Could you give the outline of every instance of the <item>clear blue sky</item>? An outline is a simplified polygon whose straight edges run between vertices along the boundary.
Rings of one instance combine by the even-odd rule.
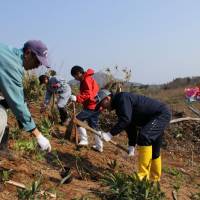
[[[97,71],[106,67],[118,65],[124,67],[132,68],[132,80],[136,82],[147,83],[163,83],[171,80],[177,77],[192,76],[200,75],[200,0],[53,0],[20,0],[16,1],[12,0],[1,1],[0,8],[0,34],[1,42],[12,45],[20,48],[27,39],[42,39],[48,46],[52,65],[56,67],[57,71],[71,80],[70,71],[71,67],[75,64],[80,65],[86,68],[91,67]]]

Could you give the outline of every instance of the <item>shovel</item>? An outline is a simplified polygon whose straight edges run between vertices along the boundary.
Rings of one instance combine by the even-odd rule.
[[[65,133],[65,138],[70,140],[71,142],[73,139],[75,134],[75,137],[76,145],[78,145],[78,133],[77,126],[74,122],[74,120],[76,117],[76,111],[75,102],[71,102],[70,105],[72,104],[73,108],[73,112],[71,120],[68,127],[67,128],[66,132]],[[73,135],[71,134],[74,133]]]
[[[101,137],[101,133],[100,135],[99,132],[89,126],[85,123],[81,121],[76,118],[74,118],[74,124],[78,125],[90,131],[94,134],[100,137]],[[127,149],[121,145],[117,143],[112,140],[108,141],[115,146],[126,152],[127,152]]]
[[[69,167],[65,167],[60,160],[58,156],[58,155],[53,154],[57,160],[58,162],[58,163],[62,169],[62,172],[61,170],[60,174],[62,178],[62,181],[61,179],[60,184],[64,184],[64,183],[66,184],[71,182],[73,178],[72,179],[71,169]]]

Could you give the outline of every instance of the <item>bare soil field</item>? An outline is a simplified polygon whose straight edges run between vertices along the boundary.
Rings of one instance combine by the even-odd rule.
[[[29,151],[20,147],[19,142],[16,148],[17,140],[12,132],[16,127],[16,122],[11,114],[8,121],[11,128],[12,136],[9,141],[9,148],[14,155],[14,158],[0,157],[0,166],[1,170],[12,169],[9,179],[22,183],[29,186],[36,180],[42,177],[41,189],[52,193],[56,193],[58,199],[62,200],[79,199],[102,199],[101,194],[105,189],[100,180],[110,168],[110,165],[114,160],[117,164],[117,170],[126,174],[130,174],[137,170],[137,149],[135,157],[131,158],[124,152],[111,144],[105,143],[104,152],[100,153],[95,151],[91,148],[94,142],[92,133],[89,133],[90,139],[90,146],[87,148],[77,148],[74,142],[63,139],[67,127],[56,125],[56,130],[58,135],[51,135],[51,143],[54,151],[59,158],[63,165],[70,168],[73,178],[71,183],[59,185],[61,179],[60,172],[61,168],[53,153],[42,154],[38,151]],[[200,187],[200,122],[188,121],[172,124],[166,129],[162,152],[163,168],[162,178],[160,183],[161,189],[165,194],[167,199],[178,199],[182,200],[199,199],[193,195],[200,192],[199,185]],[[192,117],[198,117],[188,107],[183,94],[183,89],[176,89],[172,90],[163,90],[158,93],[149,95],[166,102],[171,108],[173,112],[173,118],[189,116]],[[11,200],[20,199],[16,187],[1,181],[0,188],[0,200]],[[109,115],[105,113],[101,118],[101,126],[107,129],[114,123],[115,119],[113,115]],[[39,112],[39,103],[30,103],[29,106],[35,120],[39,123],[41,119],[41,115]],[[127,145],[127,138],[125,132],[114,138],[115,141],[125,146]],[[19,138],[30,139],[27,133],[19,132]],[[54,199],[47,195],[44,197],[38,199]],[[195,108],[200,108],[200,103],[194,103]]]

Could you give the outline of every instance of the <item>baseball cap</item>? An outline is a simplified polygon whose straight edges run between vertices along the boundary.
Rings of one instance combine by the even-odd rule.
[[[24,48],[28,48],[32,50],[31,51],[35,54],[37,58],[40,62],[40,63],[48,68],[50,68],[49,66],[47,57],[48,51],[47,47],[42,41],[38,40],[31,40],[27,41],[24,45]]]
[[[101,89],[103,90],[100,90],[95,98],[96,100],[96,104],[98,104],[106,97],[112,94],[111,93],[111,92],[105,89]]]

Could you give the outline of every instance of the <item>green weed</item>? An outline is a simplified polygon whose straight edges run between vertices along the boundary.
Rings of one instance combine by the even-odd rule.
[[[183,175],[181,171],[176,168],[164,167],[163,170],[163,172],[171,175],[176,177],[180,177],[180,179]]]
[[[41,177],[38,181],[34,181],[31,186],[32,187],[30,187],[23,189],[17,189],[18,199],[23,200],[34,200],[39,199],[37,200],[41,199],[39,192],[40,192],[41,184]],[[45,199],[45,195],[46,196],[45,194],[43,199]]]
[[[38,123],[38,128],[42,133],[43,135],[49,139],[51,139],[51,135],[50,134],[52,130],[52,125],[51,121],[47,118],[46,119],[45,117],[41,119],[39,125]]]
[[[138,175],[135,173],[131,175],[127,175],[123,173],[110,173],[105,176],[102,180],[102,182],[105,186],[109,186],[109,188],[104,194],[104,199],[115,200],[161,200],[165,198],[165,194],[161,191],[159,183],[157,183],[149,182],[148,180],[144,179],[140,182]]]
[[[14,140],[18,140],[19,139],[21,134],[21,130],[17,127],[13,128],[12,128],[9,134],[9,138],[13,139]],[[17,125],[16,124],[16,126],[17,126]]]

